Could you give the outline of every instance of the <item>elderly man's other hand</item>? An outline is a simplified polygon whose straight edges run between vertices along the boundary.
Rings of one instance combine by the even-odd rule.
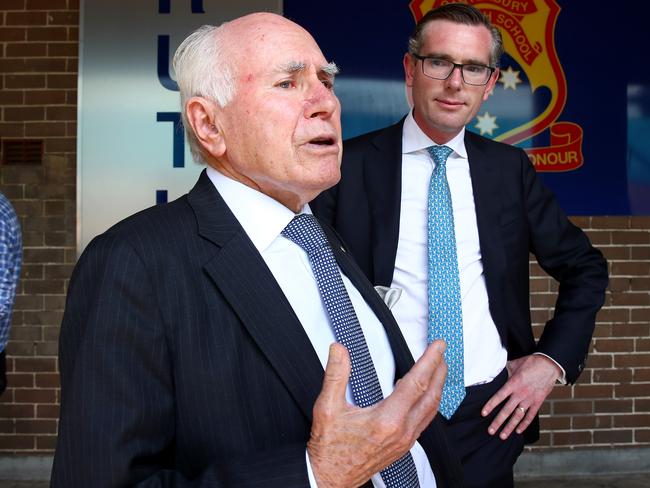
[[[345,396],[350,373],[350,362],[346,347],[336,343],[331,345],[322,390],[314,406],[311,436],[307,448],[313,472],[319,487],[345,487],[358,486],[409,451],[421,433],[436,415],[447,371],[443,356],[445,345],[443,341],[437,341],[430,345],[414,366],[397,384],[392,394],[380,402],[367,408],[359,408],[348,403]]]

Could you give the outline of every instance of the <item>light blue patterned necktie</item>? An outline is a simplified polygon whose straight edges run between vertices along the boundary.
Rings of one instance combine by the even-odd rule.
[[[428,336],[429,344],[437,339],[444,339],[447,345],[445,355],[448,371],[439,408],[439,412],[449,420],[465,397],[464,376],[464,354],[460,284],[452,204],[452,200],[446,175],[446,161],[452,149],[446,146],[432,146],[427,149],[436,164],[431,177],[428,198],[428,315],[429,319]]]
[[[302,214],[295,217],[282,231],[282,235],[301,247],[307,254],[323,301],[328,314],[336,340],[347,348],[350,356],[351,364],[350,383],[355,403],[360,407],[367,407],[382,400],[383,396],[378,378],[362,330],[341,276],[338,266],[326,237],[319,223],[312,215]],[[387,488],[419,488],[416,466],[411,455],[408,451],[404,456],[382,470],[380,474]]]

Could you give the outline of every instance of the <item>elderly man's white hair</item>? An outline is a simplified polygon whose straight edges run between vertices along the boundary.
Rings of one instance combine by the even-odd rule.
[[[224,32],[228,23],[226,22],[219,26],[205,25],[197,29],[180,44],[173,58],[173,66],[180,91],[182,121],[184,125],[193,158],[198,163],[206,164],[202,147],[193,132],[186,115],[186,103],[191,97],[200,96],[215,101],[220,107],[224,107],[233,99],[235,92],[235,85],[232,66],[226,55],[224,45]]]

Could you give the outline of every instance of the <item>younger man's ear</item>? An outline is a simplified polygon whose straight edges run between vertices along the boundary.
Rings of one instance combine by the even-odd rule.
[[[403,64],[405,75],[405,82],[407,87],[412,87],[414,75],[414,71],[416,68],[416,64],[417,64],[415,59],[412,55],[407,52],[403,58]]]
[[[500,74],[500,72],[499,68],[496,68],[494,72],[488,81],[486,89],[484,93],[483,100],[485,101],[492,94],[495,87]]]

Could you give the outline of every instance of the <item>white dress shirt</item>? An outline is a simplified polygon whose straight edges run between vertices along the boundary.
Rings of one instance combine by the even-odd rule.
[[[454,150],[447,159],[446,170],[452,201],[460,280],[464,350],[464,377],[466,386],[488,382],[495,378],[504,368],[507,360],[507,354],[491,316],[482,262],[474,200],[463,130],[445,145]],[[392,309],[414,358],[419,358],[427,347],[428,311],[427,279],[428,275],[427,226],[427,207],[430,178],[435,164],[425,148],[436,144],[422,132],[410,112],[404,122],[402,144],[402,183],[399,237],[392,287],[403,289],[402,296]]]
[[[330,344],[336,341],[306,253],[301,247],[282,236],[281,232],[295,215],[290,209],[266,195],[227,177],[208,166],[207,174],[259,252],[275,278],[301,323],[323,367],[326,367]],[[395,365],[393,355],[384,328],[358,291],[346,276],[341,273],[345,287],[349,295],[363,331],[379,380],[384,397],[390,395],[394,388]],[[421,487],[436,487],[435,480],[424,449],[417,442],[411,450],[416,466]],[[308,472],[311,486],[317,487],[307,453],[306,455]],[[371,478],[375,487],[381,488],[385,486],[378,473]],[[348,402],[353,403],[350,385],[346,394]],[[301,213],[312,213],[306,204]]]

